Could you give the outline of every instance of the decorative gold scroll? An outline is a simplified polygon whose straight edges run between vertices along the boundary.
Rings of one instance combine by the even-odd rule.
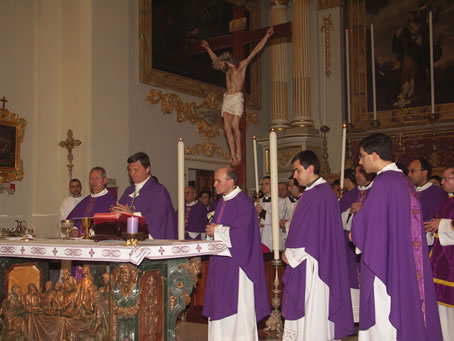
[[[331,14],[327,15],[329,16],[322,17],[323,23],[321,26],[321,32],[323,32],[324,38],[325,61],[325,73],[327,77],[330,77],[331,73],[330,51],[330,30],[333,26],[333,24],[331,20]]]

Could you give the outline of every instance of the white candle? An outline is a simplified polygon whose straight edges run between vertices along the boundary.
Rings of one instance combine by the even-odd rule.
[[[340,185],[341,191],[344,187],[344,177],[345,163],[346,143],[346,136],[347,124],[344,123],[342,129],[342,142],[341,161],[341,168],[340,181]]]
[[[177,147],[178,169],[177,168],[178,196],[178,240],[184,240],[184,214],[185,210],[184,199],[184,141],[180,137]]]
[[[323,126],[326,126],[326,45],[325,47],[326,41],[326,32],[323,36],[324,38],[323,42],[322,61],[323,66],[322,64],[323,90]]]
[[[279,229],[279,211],[278,180],[278,175],[277,152],[277,136],[273,129],[270,133],[270,171],[271,189],[272,223],[272,245],[274,253],[274,259],[279,259],[279,248],[280,244]]]
[[[431,113],[434,114],[435,112],[435,108],[434,87],[434,72],[433,51],[433,28],[432,15],[432,11],[430,11],[429,14],[429,35],[430,43],[429,41],[430,47],[430,71],[431,91]]]
[[[132,234],[138,233],[138,217],[133,216],[127,218],[127,233]]]
[[[257,153],[257,147],[256,138],[257,137],[253,136],[253,148],[254,166],[255,185],[256,196],[258,196],[259,192],[258,174],[258,170]]]
[[[372,23],[371,26],[370,30],[371,34],[371,60],[372,74],[372,78],[373,106],[373,114],[374,120],[377,120],[376,98],[376,90],[375,69],[375,62],[374,41],[374,27]]]
[[[345,54],[346,62],[346,77],[347,97],[347,123],[351,123],[351,108],[350,89],[349,58],[349,33],[347,28],[345,31],[345,50],[346,56]]]

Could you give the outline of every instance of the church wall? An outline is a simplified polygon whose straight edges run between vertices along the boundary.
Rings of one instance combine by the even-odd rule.
[[[15,113],[27,121],[24,140],[21,146],[21,156],[24,161],[25,178],[20,182],[16,182],[16,191],[14,195],[9,195],[5,192],[0,194],[0,227],[11,227],[15,225],[14,219],[30,219],[33,206],[33,196],[35,191],[33,174],[36,168],[33,162],[34,144],[36,132],[32,127],[36,124],[36,110],[35,106],[36,86],[35,64],[36,60],[35,46],[36,40],[35,32],[36,18],[36,4],[31,4],[27,1],[8,0],[0,2],[0,44],[2,51],[0,55],[0,97],[6,96],[8,102],[5,107],[11,112]],[[16,217],[24,212],[29,213],[24,217]]]

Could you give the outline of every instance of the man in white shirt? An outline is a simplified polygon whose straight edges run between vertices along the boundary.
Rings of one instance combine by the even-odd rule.
[[[74,208],[83,198],[81,194],[82,185],[79,179],[74,178],[70,181],[69,186],[69,190],[71,195],[64,199],[61,204],[60,209],[60,220],[65,220],[68,216],[69,214]]]

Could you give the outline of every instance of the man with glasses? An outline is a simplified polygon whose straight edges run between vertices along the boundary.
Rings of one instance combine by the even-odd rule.
[[[408,176],[414,185],[422,207],[423,219],[426,222],[433,218],[438,210],[442,202],[447,199],[447,194],[440,188],[432,184],[429,180],[432,173],[432,165],[424,159],[420,158],[412,161],[409,165],[409,171]],[[426,233],[427,243],[429,246],[433,245],[434,238],[433,233]]]
[[[389,136],[377,133],[364,138],[360,143],[360,163],[367,173],[377,173],[374,183],[360,210],[356,213],[352,223],[352,240],[361,256],[359,340],[398,340],[441,341],[442,337],[430,262],[425,238],[421,206],[413,186],[408,179],[393,161],[392,141]]]
[[[435,288],[437,296],[439,314],[444,340],[454,340],[454,242],[454,167],[446,169],[443,174],[442,185],[444,190],[449,194],[449,198],[443,202],[434,219],[425,223],[426,231],[436,233],[431,258]]]

